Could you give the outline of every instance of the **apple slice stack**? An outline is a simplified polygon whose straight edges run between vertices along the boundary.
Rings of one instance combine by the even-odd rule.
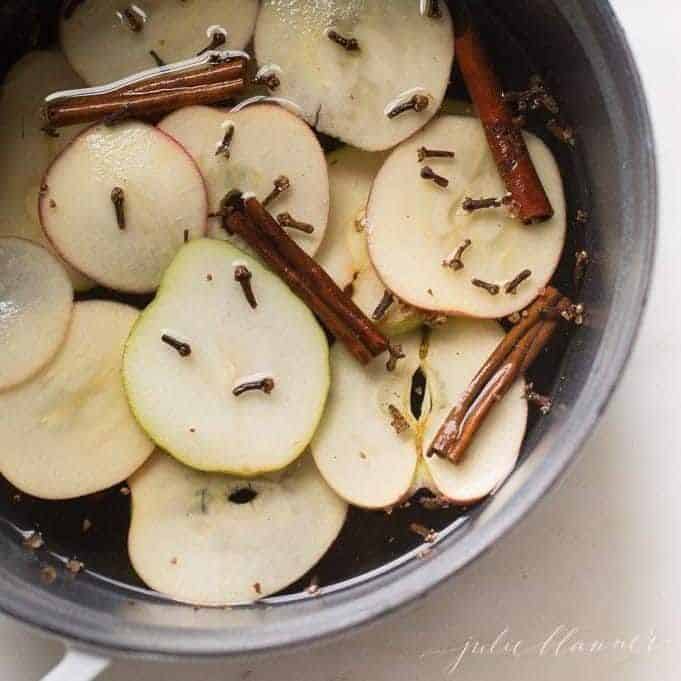
[[[566,210],[560,172],[549,149],[537,137],[508,127],[508,111],[472,28],[461,33],[461,68],[481,119],[467,105],[444,100],[454,56],[454,32],[447,4],[406,0],[310,3],[306,0],[178,3],[151,0],[142,7],[96,0],[64,4],[60,25],[63,52],[33,52],[13,68],[0,107],[5,119],[5,223],[0,240],[0,405],[1,473],[27,494],[54,500],[88,495],[128,480],[133,498],[128,550],[133,566],[149,586],[177,600],[206,606],[250,602],[277,592],[310,570],[339,535],[349,503],[367,509],[389,509],[424,488],[453,505],[470,505],[492,493],[514,469],[527,425],[525,371],[564,318],[580,318],[581,310],[548,286],[560,258],[566,234]],[[95,88],[58,94],[47,103],[75,101],[91,127],[41,132],[37,108],[48,89],[80,87],[82,79]],[[272,96],[203,105],[206,86],[231,94],[245,87],[247,55],[224,52],[246,47],[254,35],[254,54]],[[119,302],[121,294],[148,294],[143,311]],[[165,97],[170,88],[181,104],[147,105],[146,95]],[[96,300],[74,299],[74,290],[96,285]],[[114,97],[114,116],[97,115],[102,98]],[[138,77],[134,75],[164,61],[183,62]],[[521,321],[507,333],[497,320],[511,315]],[[526,212],[525,196],[540,197],[538,211]],[[347,144],[325,154],[329,134]],[[125,99],[134,96],[137,119]],[[95,45],[108,46],[95,60]],[[30,161],[14,172],[26,152]]]

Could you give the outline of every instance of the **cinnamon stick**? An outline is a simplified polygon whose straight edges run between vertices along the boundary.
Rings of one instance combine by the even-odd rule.
[[[461,462],[471,442],[494,405],[500,401],[520,375],[529,368],[557,330],[563,312],[571,307],[571,301],[553,288],[547,288],[543,294],[527,309],[520,322],[511,329],[482,367],[450,413],[436,435],[428,452],[429,456],[436,455],[447,458],[456,464]]]
[[[343,320],[356,336],[362,339],[374,357],[386,352],[389,348],[389,341],[357,306],[336,284],[323,268],[293,241],[266,209],[254,197],[245,201],[246,212],[253,222],[276,244],[278,249],[284,257],[297,271],[305,273],[314,288],[327,303],[330,308]]]
[[[456,55],[459,67],[468,91],[480,117],[490,148],[501,176],[512,199],[512,207],[522,221],[526,223],[533,223],[546,220],[553,216],[554,212],[548,197],[531,159],[521,130],[514,124],[512,111],[503,97],[502,87],[469,13],[465,11],[456,42]]]
[[[372,354],[357,335],[349,329],[319,295],[302,274],[295,269],[281,254],[269,238],[246,213],[236,209],[226,211],[223,217],[226,227],[232,232],[240,235],[287,284],[317,315],[330,333],[343,343],[351,354],[363,364],[368,364],[372,358]]]

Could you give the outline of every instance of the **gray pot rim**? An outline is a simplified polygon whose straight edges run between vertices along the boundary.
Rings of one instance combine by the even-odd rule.
[[[609,3],[601,2],[593,10],[606,25],[631,81],[630,89],[635,105],[636,124],[642,135],[644,167],[639,168],[638,192],[649,200],[637,202],[635,220],[649,229],[641,245],[645,250],[636,286],[629,284],[625,291],[618,287],[610,312],[618,318],[617,329],[611,323],[606,330],[595,363],[603,364],[596,381],[592,375],[557,435],[558,444],[516,492],[501,513],[473,532],[446,543],[426,561],[413,560],[353,587],[307,602],[315,604],[294,620],[260,627],[256,637],[247,629],[222,638],[218,630],[124,624],[114,615],[101,615],[91,620],[80,616],[79,612],[40,603],[21,585],[0,581],[0,611],[20,621],[85,649],[110,655],[159,659],[210,658],[253,654],[307,646],[372,622],[423,596],[484,553],[524,517],[567,471],[594,428],[619,382],[636,340],[647,301],[654,264],[658,207],[657,181],[653,131],[643,87],[636,64],[623,31]],[[456,539],[456,557],[450,555]],[[605,344],[608,357],[603,357]]]

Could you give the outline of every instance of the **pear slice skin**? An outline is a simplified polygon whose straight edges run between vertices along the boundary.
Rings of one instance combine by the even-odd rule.
[[[387,372],[384,357],[377,358],[367,367],[359,366],[340,343],[331,348],[332,381],[326,413],[310,447],[317,465],[329,485],[344,499],[355,506],[371,509],[389,508],[403,498],[410,486],[416,470],[417,454],[414,442],[415,423],[410,411],[411,378],[419,365],[419,335],[413,334],[401,340],[406,357],[398,363],[396,372]],[[389,405],[395,406],[410,424],[410,429],[400,434],[392,427]]]
[[[276,105],[264,104],[247,107],[241,111],[231,112],[204,106],[187,107],[171,114],[161,121],[158,127],[179,142],[196,161],[207,183],[209,198],[210,212],[217,212],[226,193],[233,189],[255,194],[262,202],[273,189],[275,179],[283,175],[290,180],[291,188],[272,201],[269,207],[274,216],[287,211],[294,219],[314,226],[312,235],[291,229],[286,231],[310,256],[316,252],[325,235],[329,213],[329,188],[326,164],[322,148],[312,131],[298,116]],[[231,125],[235,128],[228,158],[215,152]],[[219,238],[228,238],[218,219],[211,219],[210,235]],[[244,247],[232,238],[239,247]]]
[[[42,499],[61,500],[79,497],[101,491],[124,480],[144,462],[153,450],[153,444],[144,434],[133,417],[126,401],[120,373],[124,343],[139,312],[126,305],[104,301],[90,301],[76,303],[66,340],[52,362],[29,381],[0,395],[0,403],[3,417],[0,421],[0,440],[4,443],[0,458],[0,472],[16,487],[26,493]]]
[[[83,82],[72,69],[62,54],[56,51],[39,50],[27,53],[11,68],[4,81],[0,98],[0,171],[4,181],[0,184],[0,213],[4,217],[0,226],[0,235],[23,237],[52,249],[43,233],[38,214],[38,204],[42,177],[47,166],[83,127],[76,126],[62,130],[57,138],[47,135],[41,129],[43,123],[40,112],[45,97],[56,89],[69,89],[83,87]],[[65,265],[76,290],[84,291],[93,287],[94,283],[69,265]]]
[[[39,207],[41,223],[52,244],[63,258],[97,282],[112,289],[133,293],[146,293],[156,289],[162,274],[184,241],[184,231],[188,230],[190,239],[204,235],[207,225],[207,199],[205,185],[196,164],[177,142],[153,126],[139,122],[127,122],[112,126],[101,124],[90,127],[75,139],[55,160],[45,174]],[[125,229],[119,227],[111,195],[116,186],[124,190]]]
[[[454,37],[451,18],[445,3],[441,3],[443,17],[438,20],[419,15],[419,3],[408,0],[310,3],[306,0],[263,0],[255,32],[255,52],[259,64],[277,64],[282,70],[276,96],[293,101],[301,108],[307,121],[319,130],[356,147],[371,151],[388,149],[416,132],[434,116],[443,100],[449,80],[454,53]],[[385,109],[405,94],[413,92],[429,93],[431,100],[426,110],[419,113],[409,111],[390,120]],[[326,31],[331,28],[348,38],[357,38],[360,50],[346,51],[327,37]]]
[[[404,301],[418,308],[446,314],[486,318],[500,318],[526,307],[548,283],[558,264],[563,249],[567,225],[564,193],[560,173],[552,154],[539,139],[528,133],[525,140],[555,210],[554,218],[540,224],[525,225],[510,216],[505,208],[481,210],[469,215],[460,208],[465,197],[503,197],[505,189],[493,161],[479,120],[468,116],[443,116],[396,149],[382,167],[372,189],[367,211],[370,256],[381,280]],[[449,186],[444,189],[420,177],[421,164],[417,161],[417,148],[422,147],[455,151],[456,159],[430,159],[426,162],[437,173],[449,179]],[[455,251],[466,239],[473,241],[463,257],[464,268],[457,271],[441,262]],[[525,269],[531,270],[532,276],[519,287],[515,296],[505,293],[503,287]],[[500,286],[502,290],[496,297],[471,284],[473,277]]]
[[[43,368],[56,354],[66,337],[73,310],[73,287],[64,268],[57,259],[44,248],[26,239],[14,237],[0,237],[0,343],[2,350],[0,357],[0,391],[13,387],[28,379]]]
[[[60,38],[63,51],[75,69],[89,85],[105,84],[153,67],[157,65],[150,53],[152,49],[167,63],[181,61],[192,57],[209,44],[208,29],[217,26],[227,31],[227,44],[219,49],[241,50],[247,45],[253,32],[258,10],[258,0],[201,0],[197,2],[170,2],[166,0],[146,0],[138,5],[148,16],[142,30],[135,32],[126,27],[117,16],[118,11],[130,5],[112,0],[97,0],[82,3],[68,20],[62,17],[60,23]]]
[[[528,410],[527,401],[523,398],[525,384],[523,379],[519,379],[500,402],[493,408],[468,449],[464,460],[457,465],[438,457],[425,457],[425,463],[436,486],[436,490],[457,505],[468,505],[483,499],[495,490],[514,469],[525,434]],[[455,403],[483,364],[504,337],[503,329],[497,322],[459,318],[448,322],[431,335],[428,354],[424,365],[432,408],[424,429],[424,452],[428,451],[434,437]]]
[[[328,345],[323,331],[308,308],[278,278],[253,259],[226,242],[204,238],[185,245],[166,272],[155,301],[143,312],[127,344],[124,362],[124,378],[129,402],[140,424],[158,445],[189,466],[202,470],[248,476],[284,468],[303,452],[316,430],[325,406],[329,385]],[[257,390],[235,398],[232,388],[253,378],[273,377],[275,387],[269,396]],[[234,276],[235,266],[243,264],[249,269],[257,308],[252,310]],[[190,344],[191,356],[183,357],[160,340],[165,333]]]
[[[339,534],[346,517],[347,505],[328,487],[307,455],[286,469],[278,480],[263,478],[246,479],[200,472],[188,468],[162,452],[158,451],[129,481],[132,497],[132,517],[128,540],[128,549],[132,564],[140,578],[157,591],[179,601],[202,606],[223,606],[252,602],[277,592],[296,581],[319,561]],[[249,490],[257,494],[250,502],[238,504],[229,499],[238,490]]]

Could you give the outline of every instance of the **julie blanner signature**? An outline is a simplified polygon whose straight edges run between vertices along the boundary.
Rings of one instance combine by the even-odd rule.
[[[514,637],[509,628],[503,629],[493,640],[483,641],[469,636],[463,643],[445,648],[425,650],[420,656],[421,660],[433,657],[444,657],[448,662],[445,671],[450,675],[454,675],[465,663],[467,659],[486,657],[505,657],[509,658],[536,657],[551,659],[579,656],[592,656],[608,654],[616,654],[630,656],[652,655],[671,642],[660,638],[655,631],[631,635],[627,637],[613,637],[601,638],[586,634],[578,627],[559,625],[542,640],[531,641]]]

